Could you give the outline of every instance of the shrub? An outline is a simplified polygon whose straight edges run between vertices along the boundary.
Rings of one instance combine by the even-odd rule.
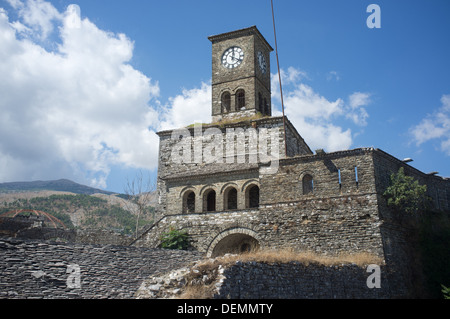
[[[441,285],[442,289],[442,294],[443,292],[444,299],[450,299],[450,288],[443,285]]]
[[[172,228],[167,232],[162,234],[161,239],[161,247],[165,249],[172,249],[185,250],[189,247],[188,234],[183,230],[177,230]]]

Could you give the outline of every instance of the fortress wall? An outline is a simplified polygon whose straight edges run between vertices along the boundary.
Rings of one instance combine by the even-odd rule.
[[[374,167],[370,149],[356,149],[356,150],[297,157],[280,161],[280,165],[276,174],[267,174],[261,176],[261,203],[272,203],[292,201],[306,198],[311,199],[319,198],[324,196],[333,197],[353,194],[357,195],[366,194],[371,194],[376,192],[374,180]],[[313,193],[305,194],[302,187],[302,180],[305,175],[310,175],[313,180]]]
[[[404,297],[406,292],[401,290],[397,287],[391,285],[387,279],[385,267],[380,265],[378,286],[374,286],[375,281],[372,268],[358,266],[354,264],[349,264],[330,266],[311,263],[307,265],[295,262],[280,264],[273,264],[250,262],[238,262],[237,264],[225,269],[219,291],[214,298],[221,299],[348,299],[384,299]]]
[[[380,228],[380,221],[375,208],[376,195],[361,195],[357,196],[346,196],[334,198],[325,198],[268,205],[261,205],[259,209],[252,209],[224,212],[218,212],[203,214],[182,214],[165,216],[134,244],[138,246],[157,247],[160,243],[160,235],[172,228],[187,231],[193,248],[203,252],[207,252],[215,238],[226,231],[233,229],[247,229],[255,232],[261,248],[292,248],[298,250],[305,250],[314,251],[318,253],[334,255],[341,252],[350,253],[365,251],[383,257],[383,252]]]
[[[390,174],[397,173],[400,167],[404,167],[405,175],[410,176],[418,180],[420,185],[427,185],[427,195],[431,197],[435,209],[446,211],[450,211],[450,181],[448,177],[446,178],[435,175],[424,173],[381,150],[377,150],[374,152],[374,156],[376,183],[377,191],[382,195],[390,183]]]
[[[251,230],[257,234],[260,246],[270,248],[289,247],[302,250],[312,250],[319,253],[334,254],[346,252],[368,251],[383,258],[383,248],[380,230],[381,221],[378,209],[378,197],[376,193],[372,149],[358,149],[356,150],[317,155],[305,156],[282,160],[276,173],[256,176],[254,171],[245,171],[238,176],[230,175],[221,176],[213,175],[206,175],[201,178],[194,176],[189,179],[196,196],[196,213],[182,214],[182,185],[187,184],[184,179],[169,181],[165,190],[170,212],[148,231],[135,245],[156,247],[160,244],[159,239],[161,234],[168,231],[171,227],[178,230],[185,229],[190,235],[192,247],[206,253],[213,240],[223,232],[235,228],[243,228]],[[223,195],[221,191],[227,183],[234,182],[237,186],[238,200],[242,205],[245,181],[255,180],[260,184],[259,208],[250,210],[238,204],[238,210],[223,211]],[[202,212],[201,205],[202,196],[201,188],[215,188],[217,196],[217,212]],[[313,193],[303,194],[302,179],[307,173],[313,177],[314,189]]]
[[[0,238],[0,298],[16,299],[35,298],[54,298],[58,299],[73,298],[85,299],[110,298],[120,299],[133,297],[141,282],[149,276],[185,266],[190,263],[201,259],[202,254],[195,252],[149,249],[133,247],[105,245],[107,246],[72,244],[67,244]],[[75,281],[71,281],[73,277],[74,265],[78,265],[80,273],[80,289],[74,286]]]

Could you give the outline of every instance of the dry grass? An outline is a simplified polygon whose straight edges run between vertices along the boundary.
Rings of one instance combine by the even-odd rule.
[[[226,125],[238,123],[243,122],[252,122],[250,121],[261,119],[269,116],[263,114],[259,112],[255,114],[250,116],[233,118],[228,119],[224,119],[220,121],[209,123],[208,124],[204,123],[195,123],[187,126],[187,128],[191,128],[195,126],[195,125],[208,126],[218,126],[222,127]]]
[[[187,286],[186,286],[183,292],[178,298],[181,299],[209,299],[213,297],[214,293],[214,285],[189,285]]]
[[[311,263],[315,263],[327,266],[345,264],[355,264],[362,267],[371,264],[376,264],[380,265],[384,263],[381,258],[367,252],[349,253],[343,253],[336,256],[332,256],[320,255],[316,253],[308,251],[302,252],[295,251],[291,249],[284,249],[282,250],[260,250],[238,255],[227,255],[216,260],[214,264],[219,263],[223,265],[230,265],[236,263],[237,261],[246,262],[278,263],[300,262],[307,265]],[[205,263],[211,263],[211,261],[205,261]]]
[[[238,123],[243,122],[249,122],[253,120],[256,120],[261,119],[265,117],[270,117],[262,114],[262,113],[259,112],[255,114],[250,116],[233,118],[228,119],[224,119],[218,122],[214,122],[211,124],[215,125],[219,125],[221,126],[225,125]]]

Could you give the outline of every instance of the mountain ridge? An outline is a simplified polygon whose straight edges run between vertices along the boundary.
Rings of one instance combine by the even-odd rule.
[[[25,192],[46,190],[51,191],[72,192],[70,193],[91,195],[96,194],[103,194],[112,195],[117,193],[112,192],[103,190],[80,184],[72,181],[68,179],[57,179],[59,180],[41,181],[42,180],[23,182],[12,182],[0,183],[0,193],[8,193]]]

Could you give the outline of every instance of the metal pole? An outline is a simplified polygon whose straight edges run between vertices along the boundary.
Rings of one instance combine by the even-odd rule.
[[[285,149],[285,156],[287,159],[287,142],[286,125],[284,107],[283,96],[281,78],[279,62],[277,45],[277,41],[275,23],[274,11],[273,4],[273,0],[271,0],[272,15],[275,43],[275,47],[277,63],[279,81],[280,89],[281,102],[282,106],[283,122],[284,133]]]

